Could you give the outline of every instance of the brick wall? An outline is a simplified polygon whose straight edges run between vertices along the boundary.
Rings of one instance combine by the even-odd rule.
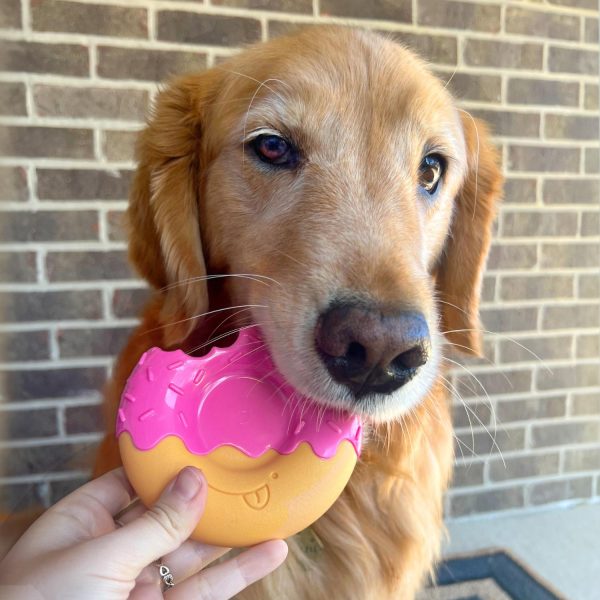
[[[151,0],[125,1],[2,0],[0,63],[0,310],[2,398],[0,405],[0,507],[24,506],[38,498],[48,504],[86,478],[87,456],[99,438],[99,390],[147,292],[126,264],[121,220],[133,167],[131,145],[158,83],[171,74],[211,66],[246,43],[275,36],[299,24],[321,22],[345,23],[391,32],[423,54],[471,112],[488,120],[494,129],[507,176],[506,195],[484,283],[483,301],[487,359],[456,368],[453,384],[468,408],[456,398],[457,472],[446,510],[451,517],[600,497],[600,320],[599,287],[598,0],[495,1],[409,0]]]

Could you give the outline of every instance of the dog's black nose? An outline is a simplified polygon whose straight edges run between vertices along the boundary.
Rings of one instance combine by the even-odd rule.
[[[316,346],[322,359],[333,379],[351,389],[356,398],[372,393],[389,394],[406,383],[415,376],[418,370],[428,359],[430,348],[429,330],[424,315],[411,311],[388,313],[352,303],[341,303],[333,306],[321,315],[316,326],[315,336]]]

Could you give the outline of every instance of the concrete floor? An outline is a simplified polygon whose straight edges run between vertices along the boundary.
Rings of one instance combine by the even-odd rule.
[[[445,548],[444,555],[461,554],[489,548],[496,548],[508,550],[532,571],[559,591],[569,600],[600,600],[600,504],[588,504],[527,514],[462,519],[448,523],[450,539]]]

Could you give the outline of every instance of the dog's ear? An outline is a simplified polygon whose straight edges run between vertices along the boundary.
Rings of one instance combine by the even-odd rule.
[[[499,155],[489,138],[486,125],[462,111],[462,119],[468,162],[466,177],[455,203],[451,228],[436,276],[443,332],[450,343],[454,344],[457,350],[468,354],[481,355],[481,339],[479,315],[479,301],[482,277],[491,240],[492,228],[501,194],[503,179],[499,166]]]
[[[200,154],[205,106],[218,85],[218,74],[212,70],[200,75],[188,76],[175,80],[159,93],[147,125],[138,138],[137,153],[138,166],[133,183],[128,211],[129,239],[129,257],[139,272],[162,295],[160,319],[164,325],[164,341],[167,346],[180,342],[192,331],[196,321],[195,317],[208,309],[208,296],[206,284],[201,278],[207,274],[200,235],[199,210],[199,182],[202,168]]]

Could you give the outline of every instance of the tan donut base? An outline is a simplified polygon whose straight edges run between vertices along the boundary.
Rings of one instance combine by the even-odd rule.
[[[304,442],[290,455],[281,455],[270,449],[258,458],[251,458],[232,446],[222,446],[205,456],[191,454],[178,437],[168,436],[148,451],[139,451],[134,445],[128,432],[119,435],[119,445],[124,467],[128,477],[145,506],[153,504],[169,481],[185,466],[194,466],[202,470],[209,484],[205,512],[191,537],[208,544],[230,547],[244,547],[271,539],[286,538],[306,528],[324,514],[339,496],[347,483],[356,463],[357,457],[353,446],[347,439],[341,442],[335,455],[329,459],[322,459],[314,454],[309,444]]]

